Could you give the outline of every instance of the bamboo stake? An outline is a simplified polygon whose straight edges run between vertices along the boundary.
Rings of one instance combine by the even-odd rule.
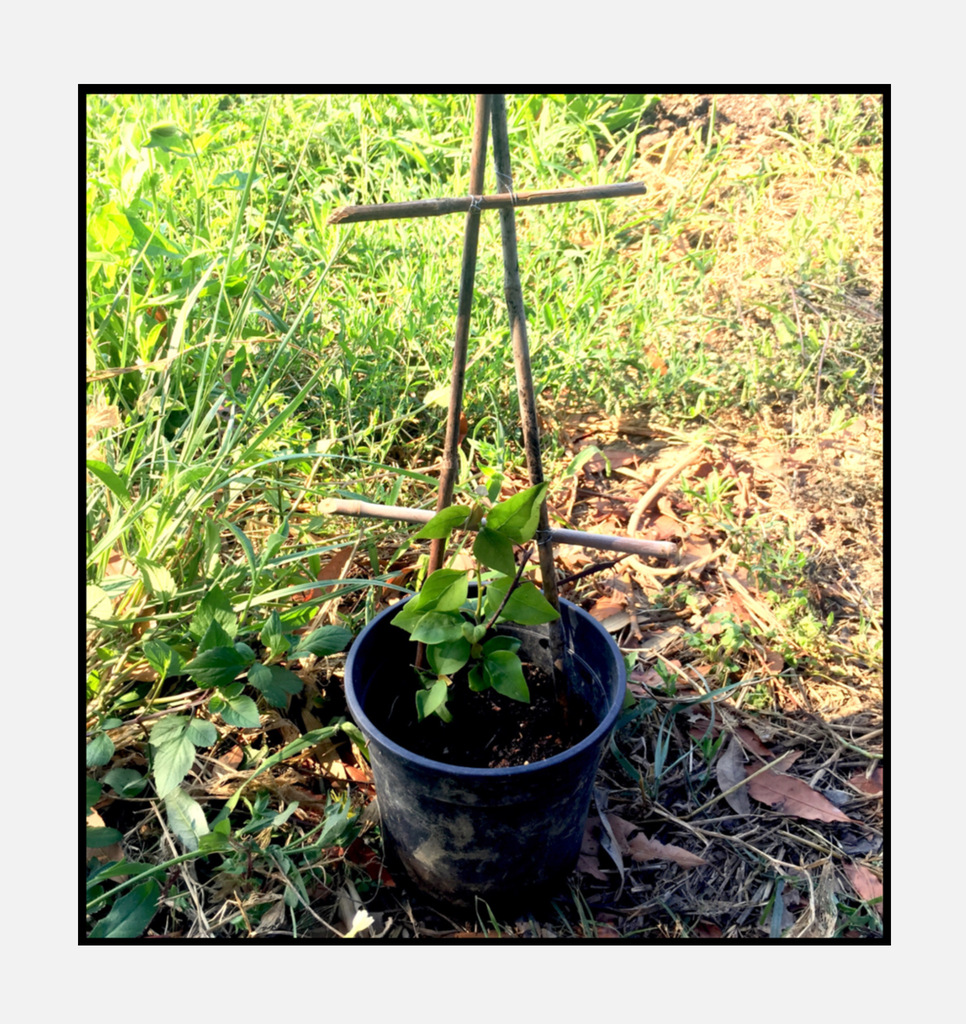
[[[604,185],[488,195],[480,195],[482,182],[475,188],[471,185],[471,195],[465,196],[369,205],[349,205],[338,209],[329,216],[327,224],[333,224],[415,217],[431,217],[472,210],[501,209],[596,199],[616,198],[645,194],[646,188],[643,182],[629,181]]]
[[[460,421],[466,369],[469,329],[472,306],[480,221],[479,208],[470,207],[466,216],[462,265],[454,342],[452,374],[447,423],[441,466],[437,507],[438,512],[452,503],[459,459]],[[479,193],[483,188],[490,109],[490,98],[488,94],[477,94],[470,170],[470,193]],[[433,539],[431,544],[428,569],[429,574],[442,567],[445,556],[446,539]]]
[[[532,486],[544,482],[536,408],[528,346],[526,318],[519,272],[514,206],[500,209],[501,230],[503,245],[504,287],[509,316],[525,455]],[[495,93],[491,99],[494,159],[497,181],[512,198],[513,192],[506,115],[505,96]],[[547,507],[545,499],[540,506],[536,538],[544,596],[554,609],[559,609],[552,539],[550,535]],[[560,620],[549,623],[550,650],[557,698],[567,715],[566,655]]]
[[[679,554],[677,546],[670,542],[653,541],[637,538],[598,534],[566,529],[551,528],[548,532],[551,540],[557,544],[566,544],[601,550],[617,551],[676,562]],[[328,499],[319,502],[318,511],[324,515],[341,515],[355,517],[367,517],[405,522],[415,524],[423,524],[429,521],[435,513],[429,510],[383,505],[356,500]]]

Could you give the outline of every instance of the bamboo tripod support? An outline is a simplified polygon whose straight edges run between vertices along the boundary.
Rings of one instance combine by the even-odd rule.
[[[514,207],[641,194],[646,190],[641,182],[626,182],[615,185],[518,193],[513,192],[504,95],[477,95],[470,169],[470,195],[466,197],[340,208],[329,217],[328,224],[440,215],[464,211],[466,215],[462,267],[454,343],[452,381],[437,504],[437,511],[451,504],[458,461],[459,430],[475,273],[480,214],[483,209],[500,209],[504,272],[504,287],[510,324],[524,448],[531,485],[543,483],[539,430],[530,361],[525,310],[519,272]],[[645,554],[677,561],[676,545],[625,538],[605,538],[576,531],[550,530],[546,500],[541,505],[536,537],[544,595],[552,606],[559,609],[553,550],[554,541]],[[321,503],[320,511],[336,514],[367,515],[421,522],[426,512],[332,500]],[[558,621],[550,624],[550,641],[558,694],[565,707],[563,680],[559,676],[566,667],[567,658]],[[486,141],[490,121],[493,129],[494,160],[499,194],[483,195]],[[444,557],[444,540],[432,541],[428,571],[441,568]]]

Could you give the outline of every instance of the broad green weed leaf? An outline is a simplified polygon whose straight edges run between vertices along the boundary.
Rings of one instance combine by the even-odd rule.
[[[200,654],[184,667],[191,679],[203,686],[215,687],[230,684],[236,676],[251,664],[252,659],[239,652],[235,647],[215,647]]]
[[[177,585],[171,573],[163,566],[145,559],[139,559],[137,564],[141,570],[143,581],[148,592],[155,598],[164,602],[170,601],[177,594]]]
[[[85,798],[86,804],[85,817],[89,815],[95,803],[99,800],[103,790],[101,784],[87,776],[85,782]]]
[[[178,788],[168,793],[164,800],[168,825],[189,851],[198,850],[200,836],[208,834],[209,828],[202,809],[199,804],[182,789]]]
[[[108,827],[92,827],[86,829],[86,847],[93,849],[99,849],[120,842],[123,837],[122,833],[116,829]]]
[[[311,654],[321,657],[343,651],[352,639],[352,632],[343,627],[331,625],[321,627],[300,639],[292,654],[293,658]]]
[[[211,722],[204,719],[192,718],[189,721],[185,734],[197,748],[206,748],[212,746],[218,739],[217,729]]]
[[[227,836],[214,832],[210,832],[198,837],[198,849],[204,853],[229,852],[232,848]]]
[[[463,524],[469,515],[470,511],[468,507],[451,505],[439,511],[414,535],[414,539],[442,539],[447,537],[450,532]]]
[[[95,250],[101,250],[120,255],[125,254],[134,241],[134,232],[125,214],[114,202],[107,204],[92,217],[87,230]]]
[[[149,743],[154,752],[153,763],[156,790],[159,796],[164,797],[181,783],[192,766],[195,756],[195,747],[186,734],[190,719],[182,716],[169,716],[158,721],[152,729],[149,739]]]
[[[213,182],[214,186],[222,186],[239,191],[243,191],[246,187],[249,176],[247,172],[240,170],[231,170],[233,171],[223,172],[216,175]],[[253,184],[262,177],[256,174],[252,176],[251,183]]]
[[[219,714],[226,725],[242,728],[258,728],[260,721],[257,706],[252,698],[242,694],[228,698],[213,697],[208,706],[212,712]]]
[[[213,586],[201,601],[189,625],[189,631],[199,641],[204,635],[213,620],[218,622],[232,640],[237,634],[237,618],[232,608],[230,601],[218,586]]]
[[[197,655],[216,648],[233,648],[232,638],[217,620],[212,620],[198,644]]]
[[[249,682],[259,690],[270,704],[275,707],[284,707],[289,696],[299,693],[304,685],[303,681],[292,672],[279,666],[266,666],[257,662],[249,672]]]
[[[92,767],[101,766],[109,762],[115,750],[112,740],[102,732],[95,736],[86,746],[86,767]]]
[[[160,884],[154,879],[150,879],[116,901],[104,919],[97,923],[90,933],[92,938],[130,939],[141,936],[147,928],[156,912],[160,895]]]
[[[524,543],[532,538],[538,524],[540,505],[549,486],[546,482],[526,489],[494,507],[487,513],[486,520],[487,527],[498,532],[516,543]]]
[[[477,560],[487,567],[507,575],[513,576],[517,569],[514,559],[512,542],[506,537],[487,526],[482,528],[477,535],[473,547],[473,553]]]
[[[126,798],[134,797],[141,793],[147,784],[147,779],[134,769],[116,768],[105,774],[102,781],[109,786],[120,796]]]
[[[289,647],[289,641],[283,631],[280,618],[277,611],[273,611],[263,626],[259,637],[261,642],[266,648],[272,658],[283,655]]]
[[[95,585],[86,585],[86,616],[95,620],[110,620],[113,616],[113,604],[108,594],[101,588]]]
[[[511,699],[523,702],[529,702],[529,691],[524,677],[520,660],[516,654],[506,650],[497,650],[485,656],[483,663],[484,674],[493,690]]]
[[[170,675],[179,675],[182,667],[180,656],[176,650],[163,641],[151,640],[145,642],[143,646],[143,652],[149,664],[158,674],[161,682]]]

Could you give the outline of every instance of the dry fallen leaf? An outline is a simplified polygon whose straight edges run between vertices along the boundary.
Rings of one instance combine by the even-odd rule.
[[[865,772],[856,772],[849,780],[850,784],[857,789],[866,794],[872,796],[881,796],[883,792],[883,770],[881,766],[877,766],[869,778]]]
[[[316,578],[318,581],[339,580],[352,553],[354,545],[347,545],[337,551],[329,561],[321,569]],[[305,593],[304,601],[309,601],[322,595],[326,588],[322,587]]]
[[[719,755],[716,766],[716,775],[719,786],[726,795],[725,799],[729,805],[738,815],[751,815],[751,806],[746,787],[742,787],[731,793],[726,791],[742,782],[746,777],[741,745],[733,736]]]
[[[752,730],[745,727],[740,727],[734,731],[738,738],[747,750],[762,757],[769,758],[773,756],[772,751],[762,743]]]
[[[647,838],[638,826],[615,815],[607,814],[608,820],[622,853],[629,853],[636,861],[664,860],[671,861],[684,868],[688,868],[707,864],[706,860],[680,847]]]
[[[599,622],[603,623],[612,616],[619,615],[624,611],[627,602],[618,595],[600,597],[589,610],[589,614]]]
[[[883,896],[883,882],[868,869],[861,865],[855,864],[848,864],[844,866],[844,871],[859,898],[866,901],[875,899]]]
[[[820,794],[813,790],[802,780],[770,770],[750,780],[747,787],[751,797],[770,806],[778,812],[810,820],[818,820],[828,822],[850,822],[851,820]],[[756,765],[746,767],[746,772],[750,775],[759,770]],[[781,761],[781,767],[786,768],[789,764],[786,755]]]
[[[594,829],[600,826],[600,820],[594,816],[589,816],[586,823],[577,864],[577,870],[590,875],[598,880],[607,881],[607,876],[600,867],[598,856],[600,845],[594,834]]]

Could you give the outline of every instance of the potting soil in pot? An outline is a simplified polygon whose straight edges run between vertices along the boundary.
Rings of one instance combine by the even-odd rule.
[[[374,705],[370,710],[370,718],[386,735],[407,749],[431,760],[470,767],[499,768],[530,764],[553,756],[574,745],[590,733],[597,724],[583,700],[573,694],[569,699],[567,721],[556,698],[551,677],[535,665],[525,663],[524,668],[531,699],[529,704],[504,697],[491,690],[481,693],[470,690],[465,669],[456,675],[447,701],[454,721],[446,723],[434,715],[421,722],[417,718],[414,695],[419,685],[413,670],[411,686],[403,686],[401,695],[387,706]]]

